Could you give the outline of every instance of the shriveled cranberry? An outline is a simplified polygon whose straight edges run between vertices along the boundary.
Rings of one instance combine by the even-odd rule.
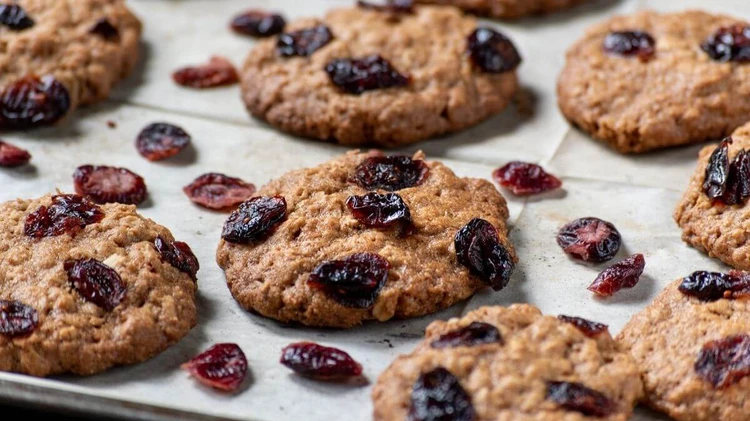
[[[318,380],[340,380],[361,376],[363,367],[347,353],[337,348],[323,346],[310,342],[300,342],[288,345],[282,351],[280,363],[292,370],[298,374]]]
[[[425,181],[429,173],[429,168],[423,160],[415,160],[406,156],[374,156],[365,159],[356,167],[355,171],[350,180],[361,187],[368,190],[373,190],[380,189],[390,191],[395,191],[420,185]]]
[[[378,254],[370,253],[356,253],[342,260],[326,261],[320,264],[313,270],[308,279],[308,283],[314,288],[322,290],[327,295],[342,305],[357,308],[368,308],[374,304],[381,289],[387,281],[390,267],[389,262]]]
[[[173,80],[178,84],[187,87],[198,89],[210,88],[231,85],[239,82],[239,76],[233,64],[225,58],[217,56],[212,56],[207,64],[185,67],[176,71],[172,74]]]
[[[190,184],[182,189],[191,201],[201,206],[211,209],[218,210],[230,208],[234,207],[252,197],[256,190],[255,186],[240,179],[217,173],[209,173],[201,175]]]
[[[741,150],[735,157],[729,167],[729,172],[727,180],[727,186],[725,194],[719,199],[728,205],[743,204],[750,195],[750,155],[745,150]]]
[[[734,299],[750,297],[750,273],[738,271],[731,271],[727,274],[714,272],[696,271],[689,276],[684,278],[679,287],[680,292],[688,296],[694,297],[702,301],[710,302],[722,299]]]
[[[195,378],[204,385],[223,391],[232,392],[237,390],[241,385],[247,375],[248,367],[247,358],[239,346],[233,343],[220,343],[212,346],[202,353],[180,366],[187,371]]]
[[[382,12],[395,13],[413,13],[413,0],[382,0],[379,2],[375,2],[358,0],[357,4],[359,8],[374,10]]]
[[[143,178],[127,169],[107,166],[98,166],[87,165],[78,167],[73,176],[75,189],[78,194],[87,196],[97,203],[118,203],[138,205],[146,199],[148,192]]]
[[[727,27],[723,27],[718,30],[702,43],[701,48],[714,60],[722,62],[734,61],[735,62],[750,62],[750,26],[739,24]]]
[[[711,199],[717,199],[722,197],[726,191],[727,184],[729,173],[729,166],[728,151],[729,145],[733,142],[731,138],[727,138],[721,142],[717,148],[713,152],[709,159],[705,172],[704,182],[702,187],[705,194]]]
[[[598,263],[610,260],[616,255],[619,250],[621,243],[621,235],[612,223],[593,217],[587,217],[575,220],[561,228],[557,236],[557,243],[571,257],[588,262],[596,262]]]
[[[411,396],[411,401],[407,421],[474,421],[477,417],[471,398],[454,375],[441,366],[431,371],[421,374],[413,386]]]
[[[608,325],[578,317],[567,316],[563,315],[559,315],[558,319],[562,321],[573,325],[577,328],[588,337],[595,337],[603,333],[608,331]]]
[[[114,41],[119,39],[119,30],[114,26],[111,23],[106,17],[102,17],[92,27],[89,32],[93,34],[97,35],[108,41]]]
[[[623,56],[634,56],[643,61],[649,60],[655,53],[655,40],[650,34],[644,31],[616,31],[608,34],[605,38],[603,44],[604,51],[608,53]]]
[[[413,226],[410,211],[408,207],[401,197],[397,194],[393,193],[381,194],[372,192],[362,196],[351,196],[347,199],[346,204],[356,219],[366,226],[376,228],[387,228],[395,225],[399,225],[402,233],[406,234],[411,231]]]
[[[616,404],[603,394],[578,383],[558,381],[549,381],[547,384],[547,399],[556,403],[565,409],[582,413],[587,416],[604,417],[611,415],[616,411]]]
[[[490,324],[481,322],[472,322],[470,325],[444,334],[430,344],[431,347],[439,349],[446,348],[451,348],[465,346],[474,346],[491,343],[503,344],[503,339],[499,330],[494,326]]]
[[[0,300],[0,335],[11,337],[23,336],[29,334],[35,330],[38,324],[38,313],[34,308],[18,301],[12,300]]]
[[[513,161],[500,168],[496,169],[493,173],[493,178],[501,185],[507,188],[514,194],[520,196],[527,196],[541,193],[556,189],[562,186],[562,182],[556,177],[548,173],[539,165],[517,161]]]
[[[378,55],[372,55],[359,59],[352,59],[348,58],[331,60],[326,66],[325,70],[334,84],[348,93],[358,95],[366,91],[408,86],[410,78],[403,75],[387,60]]]
[[[234,17],[230,25],[231,29],[238,34],[247,35],[255,37],[268,37],[281,33],[286,25],[285,19],[279,14],[275,14],[260,10],[250,10]]]
[[[18,167],[26,164],[31,160],[31,156],[29,152],[6,142],[0,140],[0,167]]]
[[[595,280],[587,289],[593,292],[599,296],[608,297],[613,295],[617,292],[624,288],[632,288],[638,283],[645,267],[645,260],[643,254],[635,254],[609,267],[600,273]]]
[[[715,149],[709,159],[705,172],[703,187],[703,191],[710,199],[721,202],[727,205],[743,204],[750,195],[750,155],[744,150],[739,151],[730,164],[728,157],[728,147],[732,142],[732,138],[727,138]]]
[[[34,20],[30,18],[22,7],[16,4],[0,4],[0,24],[7,26],[9,29],[18,31],[30,28],[35,24]]]
[[[333,38],[333,34],[327,26],[320,25],[315,27],[291,32],[283,33],[279,36],[277,43],[277,50],[279,54],[284,57],[290,57],[295,56],[306,57],[311,55],[316,51],[328,44]]]
[[[268,234],[286,218],[287,206],[285,198],[280,196],[275,196],[271,197],[255,197],[241,204],[238,209],[232,212],[224,225],[222,233],[222,238],[231,243],[245,244],[262,239]]]
[[[65,234],[75,235],[79,231],[86,226],[100,221],[105,217],[100,207],[80,196],[74,195],[58,195],[52,197],[52,204],[48,207],[42,206],[27,216],[24,227],[24,234],[29,237],[36,238],[50,237]]]
[[[196,275],[200,267],[199,262],[197,258],[188,244],[180,241],[169,242],[159,235],[154,242],[155,249],[160,253],[161,259],[177,269],[189,275],[193,280],[197,279]]]
[[[147,126],[141,131],[136,139],[136,148],[141,155],[150,161],[159,161],[174,156],[191,144],[191,136],[180,127],[167,123],[152,123]]]
[[[458,262],[468,268],[474,274],[497,291],[506,287],[509,282],[515,265],[509,252],[500,242],[496,228],[486,220],[475,218],[458,231],[455,237],[455,249]]]
[[[707,342],[702,348],[694,365],[694,369],[698,375],[718,389],[724,389],[729,387],[750,375],[750,336],[746,335],[728,336],[720,340]]]
[[[0,96],[0,129],[26,129],[49,125],[56,123],[69,111],[71,104],[69,93],[67,88],[52,76],[45,76],[41,78],[34,76],[27,76],[5,86]]]
[[[473,63],[483,71],[489,73],[502,73],[514,70],[521,64],[522,58],[513,43],[504,35],[490,28],[477,28],[468,38],[468,52]]]
[[[73,260],[64,262],[64,268],[67,273],[69,282],[76,291],[86,300],[106,310],[111,311],[121,303],[125,297],[127,289],[118,273],[110,267],[92,258],[87,259]]]

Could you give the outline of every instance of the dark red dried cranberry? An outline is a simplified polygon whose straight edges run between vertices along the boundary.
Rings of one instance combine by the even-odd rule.
[[[0,140],[0,167],[18,167],[26,164],[31,160],[31,156],[28,151],[25,150],[8,143]]]
[[[36,76],[27,76],[5,86],[0,96],[0,129],[27,129],[54,124],[62,118],[69,110],[71,105],[69,93],[66,87],[51,75],[40,78]]]
[[[503,344],[503,339],[499,330],[494,326],[490,324],[481,322],[472,322],[470,325],[444,334],[430,344],[431,347],[439,349],[446,348],[451,348],[465,346],[474,346],[491,343]]]
[[[727,180],[727,186],[725,194],[721,197],[721,201],[728,205],[743,204],[750,195],[750,155],[745,150],[741,150],[735,157],[729,167],[729,172]]]
[[[596,322],[582,318],[562,315],[558,315],[558,319],[562,321],[573,325],[577,328],[588,337],[595,337],[603,333],[608,331],[608,325]]]
[[[182,189],[191,201],[201,206],[211,209],[218,210],[232,208],[247,200],[252,197],[256,190],[255,186],[238,178],[231,177],[218,173],[209,173],[201,175],[190,184]]]
[[[262,239],[286,218],[287,207],[285,198],[280,196],[275,196],[271,197],[255,197],[241,204],[238,209],[232,212],[224,225],[222,233],[222,238],[228,242],[240,244],[245,244]]]
[[[643,254],[635,254],[609,267],[600,273],[595,280],[587,289],[593,292],[599,296],[608,297],[613,295],[617,292],[624,288],[633,288],[639,281],[645,267],[645,260]]]
[[[571,257],[588,262],[596,262],[598,263],[610,260],[617,254],[621,244],[621,236],[613,224],[594,217],[588,217],[575,220],[561,228],[557,236],[557,243]]]
[[[727,205],[743,204],[750,195],[750,155],[744,150],[739,151],[730,164],[728,157],[729,146],[732,142],[732,138],[726,138],[713,152],[706,167],[703,187],[703,191],[710,199],[721,202]]]
[[[512,42],[504,35],[490,28],[477,28],[468,38],[468,49],[470,57],[475,65],[485,72],[490,73],[501,73],[515,70],[522,63],[522,58]]]
[[[403,75],[396,70],[389,61],[378,55],[372,55],[359,59],[335,59],[331,61],[326,65],[325,70],[334,84],[348,93],[358,95],[366,91],[408,86],[410,80],[409,77]]]
[[[368,308],[374,304],[381,289],[387,281],[390,265],[386,259],[374,253],[356,253],[342,260],[326,261],[320,264],[313,270],[308,279],[308,283],[314,288],[322,290],[329,296],[342,305],[357,308]]]
[[[316,51],[328,44],[333,38],[333,34],[327,26],[320,25],[312,28],[283,33],[279,37],[277,43],[277,50],[280,55],[284,57],[300,56],[303,57],[310,56]]]
[[[714,272],[696,271],[687,277],[683,278],[682,282],[679,287],[680,292],[688,296],[694,297],[702,301],[710,302],[722,299],[732,299],[745,298],[750,296],[750,273],[738,271],[731,271],[727,274]]]
[[[24,227],[24,234],[29,237],[40,238],[66,234],[74,235],[86,226],[100,221],[105,217],[100,207],[80,196],[74,195],[58,195],[52,197],[52,204],[48,207],[42,206],[27,216]]]
[[[372,192],[362,196],[351,196],[347,199],[346,204],[356,219],[366,226],[376,228],[387,228],[398,224],[403,234],[409,233],[412,229],[412,220],[409,208],[399,195],[394,193],[381,194]]]
[[[31,333],[38,326],[38,313],[34,308],[18,301],[0,300],[0,335],[11,337],[23,336]]]
[[[727,138],[719,144],[710,157],[706,168],[704,182],[702,187],[705,194],[711,199],[718,199],[722,197],[726,191],[729,172],[729,166],[728,151],[729,145],[733,142],[731,138]]]
[[[520,196],[527,196],[541,193],[556,189],[562,186],[562,182],[556,177],[544,171],[542,167],[535,164],[516,161],[513,161],[498,169],[493,172],[493,178],[501,185],[509,189],[514,194]]]
[[[701,48],[714,60],[722,62],[734,61],[735,62],[750,62],[750,26],[739,24],[728,27],[723,27],[709,37],[706,41],[702,43]]]
[[[286,25],[285,19],[279,14],[274,14],[259,10],[250,10],[238,15],[234,17],[230,25],[232,30],[239,34],[257,37],[268,37],[281,33]]]
[[[69,282],[76,291],[86,300],[106,310],[111,311],[121,303],[125,297],[127,289],[118,273],[113,269],[103,263],[91,258],[79,260],[67,261],[63,265],[67,273]]]
[[[248,367],[246,356],[238,345],[231,343],[219,343],[211,347],[189,361],[181,365],[181,368],[187,371],[200,382],[207,386],[224,391],[232,392],[238,389],[247,375]]]
[[[737,383],[745,377],[750,376],[750,335],[736,335],[713,341],[708,342],[703,346],[695,363],[694,368],[698,375],[718,389],[725,389]]]
[[[154,245],[156,249],[160,254],[161,258],[172,266],[181,271],[188,274],[193,280],[197,279],[196,275],[200,267],[198,260],[187,243],[178,241],[170,242],[159,236],[154,240]]]
[[[369,1],[358,0],[357,4],[360,8],[373,10],[381,12],[394,13],[413,13],[413,0],[382,0],[378,3]]]
[[[361,376],[363,367],[347,353],[336,348],[326,347],[310,342],[300,342],[291,344],[284,348],[280,359],[280,363],[301,375],[319,380],[341,380]]]
[[[492,287],[496,292],[507,286],[515,266],[512,257],[505,247],[499,242],[498,233],[495,227],[486,220],[475,218],[458,231],[455,237],[455,245],[456,255],[459,263],[465,266],[475,275]]]
[[[608,34],[605,38],[603,44],[603,48],[605,52],[622,56],[637,56],[641,61],[646,61],[653,57],[655,53],[655,40],[651,35],[643,31],[616,31]]]
[[[617,409],[615,403],[603,394],[595,390],[589,388],[580,383],[576,383],[557,381],[549,381],[547,384],[547,399],[556,403],[565,409],[582,413],[587,416],[604,417],[608,416],[614,413]]]
[[[22,7],[16,4],[0,4],[0,24],[7,26],[9,29],[17,31],[27,29],[34,26],[35,22],[30,18]]]
[[[198,89],[210,88],[231,85],[239,82],[239,76],[233,64],[225,58],[217,56],[213,56],[207,64],[196,66],[191,66],[180,69],[174,72],[172,76],[174,81],[178,84],[187,87]]]
[[[136,148],[141,155],[150,161],[159,161],[174,156],[191,144],[191,136],[180,127],[167,123],[152,123],[147,126],[141,131],[136,139]]]
[[[119,39],[119,30],[114,26],[110,22],[105,16],[96,22],[89,32],[93,34],[97,35],[108,41],[114,41]]]
[[[476,421],[477,416],[470,397],[454,375],[442,367],[438,367],[432,371],[422,374],[413,385],[411,396],[411,401],[407,421]]]
[[[429,168],[423,160],[414,160],[406,156],[374,156],[365,159],[357,166],[353,175],[351,181],[363,188],[369,190],[373,190],[380,189],[390,191],[395,191],[420,185],[426,180],[429,172]]]
[[[75,189],[78,194],[87,196],[97,203],[118,203],[139,205],[147,198],[147,188],[143,178],[127,169],[107,166],[96,166],[86,165],[78,168],[73,175]]]

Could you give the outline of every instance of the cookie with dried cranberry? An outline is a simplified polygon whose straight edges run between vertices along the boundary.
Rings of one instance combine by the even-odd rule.
[[[490,286],[498,291],[508,284],[516,261],[515,252],[507,237],[506,221],[508,214],[506,202],[492,184],[485,180],[458,177],[442,163],[426,160],[421,151],[413,156],[392,156],[354,151],[316,167],[293,171],[269,183],[231,214],[225,223],[217,253],[218,264],[224,269],[229,287],[235,299],[245,308],[283,322],[296,322],[313,326],[351,327],[368,320],[384,320],[422,316],[450,306],[469,297],[477,290]]]
[[[561,420],[580,421],[595,419],[610,421],[625,421],[629,418],[637,401],[643,394],[638,368],[633,358],[617,349],[616,344],[606,329],[591,337],[574,324],[551,316],[545,316],[535,307],[523,303],[506,307],[483,307],[460,318],[434,322],[427,327],[424,341],[411,354],[400,356],[380,376],[372,392],[375,421],[409,421],[442,419],[484,421],[494,420],[545,421]]]
[[[3,46],[0,56],[0,130],[25,129],[54,124],[68,115],[79,106],[90,104],[105,99],[114,85],[132,72],[138,57],[138,45],[141,33],[141,23],[127,8],[124,0],[20,0],[0,3],[0,42]]]
[[[322,19],[303,19],[290,23],[283,34],[257,44],[245,62],[241,78],[243,99],[249,112],[282,130],[296,135],[348,145],[373,144],[390,147],[412,143],[443,134],[471,127],[504,109],[516,92],[518,85],[515,69],[521,62],[520,55],[511,41],[504,35],[486,28],[477,35],[478,21],[451,7],[415,6],[411,11],[385,10],[364,7],[342,8],[331,11]]]
[[[517,19],[525,16],[534,15],[542,15],[557,12],[583,3],[588,0],[416,0],[415,3],[422,3],[452,5],[460,8],[467,12],[484,16],[506,19]]]
[[[89,376],[114,366],[141,362],[155,356],[185,336],[196,323],[196,276],[198,261],[185,243],[175,241],[168,229],[138,214],[134,206],[115,204],[97,205],[77,195],[57,195],[31,200],[20,199],[0,204],[0,355],[0,370],[43,376],[67,373]]]
[[[561,111],[569,121],[594,138],[623,153],[640,153],[663,148],[723,138],[750,119],[750,102],[747,95],[750,90],[750,24],[737,18],[698,11],[662,14],[647,10],[633,15],[616,17],[593,27],[567,51],[567,61],[558,81],[558,98]]]
[[[675,421],[746,421],[750,406],[747,397],[750,391],[750,302],[746,299],[750,291],[750,281],[747,273],[731,272],[727,274],[704,272],[698,272],[672,283],[645,309],[632,318],[617,337],[618,344],[633,356],[638,364],[645,385],[647,405],[666,413]]]

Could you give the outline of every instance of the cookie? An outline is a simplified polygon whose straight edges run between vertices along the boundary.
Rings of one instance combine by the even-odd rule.
[[[485,16],[506,19],[515,19],[531,15],[539,15],[551,13],[566,9],[581,4],[588,0],[416,0],[417,3],[428,3],[435,4],[452,5],[460,8],[467,12]]]
[[[261,42],[252,50],[241,73],[242,97],[251,114],[286,132],[305,137],[348,145],[373,144],[390,147],[408,144],[473,126],[504,109],[517,91],[518,84],[515,70],[521,59],[513,44],[501,34],[485,28],[477,37],[477,21],[450,7],[419,6],[407,13],[355,7],[330,11],[323,19],[302,19],[289,24],[284,34]],[[467,52],[468,44],[474,45],[474,55]]]
[[[637,366],[630,356],[617,350],[615,342],[605,329],[591,338],[573,324],[551,316],[545,316],[535,307],[523,303],[507,307],[483,307],[460,318],[434,322],[427,327],[424,341],[410,354],[399,357],[381,374],[372,392],[375,421],[396,421],[438,419],[450,419],[484,421],[495,420],[542,421],[627,420],[643,392]],[[425,416],[428,403],[432,417]],[[443,418],[438,414],[453,414]],[[572,397],[577,394],[577,403]]]
[[[588,30],[583,38],[569,49],[565,66],[558,80],[558,100],[561,111],[568,120],[585,132],[622,153],[640,153],[663,148],[722,138],[750,119],[750,64],[743,56],[750,56],[750,45],[743,47],[738,37],[736,49],[716,42],[727,39],[720,30],[734,25],[747,26],[746,22],[731,17],[698,11],[664,14],[647,11],[628,16],[615,17]],[[723,56],[718,51],[734,51]]]
[[[257,192],[258,197],[245,202],[226,221],[217,253],[217,262],[224,270],[231,293],[244,308],[283,322],[296,322],[313,326],[351,327],[368,320],[415,317],[435,312],[470,297],[474,292],[489,285],[501,290],[508,282],[516,260],[515,253],[507,237],[506,221],[508,212],[505,200],[489,181],[477,179],[459,178],[442,163],[425,161],[421,151],[412,157],[389,157],[376,153],[367,154],[354,151],[317,167],[294,171],[272,181]]]
[[[0,54],[0,129],[24,129],[53,124],[68,115],[79,106],[105,100],[114,85],[132,71],[138,58],[138,47],[141,31],[141,23],[127,8],[123,0],[20,0],[11,4],[0,4],[0,42],[4,47]]]
[[[750,362],[750,302],[746,299],[726,299],[719,296],[700,296],[700,293],[714,290],[717,283],[727,282],[726,275],[698,272],[685,279],[673,282],[645,309],[633,317],[617,337],[618,343],[634,357],[641,371],[649,406],[666,413],[675,421],[745,421],[750,410],[750,402],[747,398],[750,388],[749,370]],[[731,373],[732,363],[739,372]],[[703,292],[697,289],[702,284]]]
[[[186,244],[175,241],[167,229],[138,214],[134,206],[116,204],[96,205],[76,195],[60,195],[31,200],[14,200],[0,205],[0,362],[0,370],[43,376],[67,373],[90,375],[118,365],[137,363],[153,357],[186,335],[196,323],[196,284],[194,279],[199,263]]]

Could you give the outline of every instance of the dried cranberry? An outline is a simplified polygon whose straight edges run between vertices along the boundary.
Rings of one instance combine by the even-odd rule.
[[[301,375],[319,380],[339,380],[361,376],[363,367],[347,353],[336,348],[326,347],[310,342],[300,342],[291,344],[284,348],[280,359],[280,363],[297,373]]]
[[[113,269],[103,263],[91,258],[79,260],[65,261],[64,266],[68,276],[68,280],[74,289],[86,300],[106,310],[111,311],[121,303],[125,297],[127,289],[118,273]]]
[[[339,303],[345,306],[357,308],[367,308],[372,306],[377,298],[378,294],[387,281],[390,265],[388,261],[379,255],[371,253],[356,253],[342,260],[326,261],[320,264],[313,270],[308,279],[308,283],[313,287],[322,291]]]
[[[24,227],[24,234],[29,237],[39,238],[62,235],[67,233],[73,235],[86,226],[100,221],[105,217],[100,207],[77,195],[58,195],[52,197],[52,204],[48,207],[42,206],[27,216]]]
[[[750,196],[750,155],[745,150],[741,150],[735,157],[729,167],[729,172],[727,180],[727,185],[725,193],[720,199],[727,205],[744,204],[745,200]]]
[[[727,205],[743,204],[750,195],[750,155],[744,150],[740,150],[730,164],[728,157],[729,146],[732,142],[732,138],[726,138],[713,152],[706,167],[703,187],[703,191],[710,199],[722,202]]]
[[[249,199],[254,194],[256,189],[254,185],[246,182],[238,178],[231,177],[218,173],[208,173],[200,176],[191,183],[182,189],[192,202],[204,207],[217,210],[231,208]]]
[[[504,35],[490,28],[477,28],[468,38],[468,49],[470,57],[475,65],[485,72],[490,73],[501,73],[515,70],[522,63],[522,58],[512,42]]]
[[[608,325],[588,320],[583,318],[562,315],[558,315],[558,319],[562,321],[573,325],[577,328],[588,337],[595,337],[603,333],[608,331]]]
[[[441,366],[431,371],[420,375],[413,386],[411,396],[411,403],[408,414],[407,421],[476,421],[477,416],[470,397],[454,375]]]
[[[728,27],[723,27],[709,37],[706,41],[702,43],[701,48],[714,60],[722,62],[734,61],[735,62],[750,62],[750,26],[739,24]]]
[[[179,241],[169,242],[159,235],[154,242],[155,249],[160,253],[161,259],[177,269],[188,274],[193,280],[197,280],[196,275],[199,269],[199,261],[192,251],[188,244]]]
[[[119,30],[114,26],[110,22],[105,16],[96,22],[89,32],[93,34],[97,35],[108,41],[113,41],[119,39]]]
[[[409,84],[410,79],[397,71],[389,61],[378,55],[372,55],[359,59],[335,59],[331,61],[326,65],[325,70],[334,84],[350,94],[358,95],[366,91],[385,89],[395,87],[403,87]]]
[[[326,45],[333,39],[333,35],[328,27],[324,25],[320,25],[312,28],[283,33],[279,37],[277,43],[277,50],[280,55],[284,57],[300,56],[304,57],[312,55],[313,53]]]
[[[234,17],[230,25],[231,29],[239,34],[257,37],[268,37],[281,33],[286,25],[285,19],[279,14],[274,14],[259,10],[251,10]]]
[[[475,218],[458,231],[455,237],[455,245],[456,255],[459,263],[467,267],[474,274],[497,291],[506,287],[509,282],[515,265],[510,254],[504,246],[499,242],[498,233],[495,227],[486,220]]]
[[[0,4],[0,24],[7,26],[9,29],[17,31],[27,29],[34,26],[35,22],[30,18],[22,7],[16,4]]]
[[[588,217],[575,220],[561,228],[557,236],[557,243],[569,255],[574,258],[589,262],[603,262],[611,259],[618,253],[621,243],[621,236],[613,224],[594,217]]]
[[[25,129],[54,124],[58,121],[69,111],[71,104],[69,93],[66,87],[52,76],[46,76],[42,78],[35,76],[27,76],[5,86],[0,96],[0,129]]]
[[[150,161],[159,161],[174,156],[191,144],[191,136],[180,127],[167,123],[152,123],[147,126],[141,131],[136,139],[136,148],[141,155]]]
[[[225,58],[217,56],[213,56],[207,64],[196,66],[191,66],[180,69],[174,72],[172,76],[174,81],[178,84],[183,86],[197,89],[201,89],[231,85],[239,82],[239,76],[233,64]]]
[[[219,343],[211,347],[189,361],[181,365],[181,368],[187,371],[200,382],[207,386],[220,390],[229,392],[236,391],[240,386],[247,375],[248,367],[246,356],[238,345],[231,343]]]
[[[616,31],[608,34],[605,38],[603,44],[603,48],[605,52],[622,56],[635,56],[644,61],[649,60],[655,53],[655,40],[651,35],[643,31]]]
[[[73,175],[75,189],[78,194],[87,196],[97,203],[118,203],[139,205],[147,198],[147,188],[143,178],[127,169],[107,166],[96,166],[86,165],[78,168]]]
[[[413,0],[381,0],[380,3],[375,3],[368,1],[358,0],[357,4],[360,8],[373,10],[381,12],[396,13],[413,13]]]
[[[519,196],[525,196],[537,194],[560,188],[562,184],[561,180],[548,173],[539,165],[517,161],[513,161],[498,169],[493,172],[493,178],[501,185],[511,190],[512,193]]]
[[[8,143],[0,140],[0,167],[18,167],[26,164],[31,160],[31,156],[28,151],[25,150]]]
[[[645,260],[643,254],[635,254],[609,267],[600,273],[592,284],[587,289],[600,296],[609,297],[624,288],[632,288],[637,284],[642,274],[645,267]]]
[[[746,335],[728,336],[720,340],[708,342],[703,346],[695,363],[694,368],[698,375],[718,389],[725,389],[737,383],[745,377],[750,376],[750,336]]]
[[[472,322],[470,325],[444,334],[430,344],[431,347],[439,349],[446,348],[451,348],[465,346],[474,346],[491,343],[503,344],[503,339],[499,330],[494,326],[490,324],[481,322]]]
[[[727,138],[719,144],[710,157],[705,172],[705,176],[703,186],[703,190],[710,199],[717,199],[722,197],[726,191],[729,172],[729,166],[728,151],[729,145],[733,142],[731,138]]]
[[[0,300],[0,335],[11,337],[22,336],[30,334],[38,326],[38,313],[34,308],[18,301]]]
[[[710,302],[725,298],[730,299],[744,298],[750,296],[750,274],[746,272],[735,271],[731,271],[727,274],[713,272],[697,271],[687,277],[683,278],[682,282],[679,287],[680,292],[688,296],[694,297],[702,301]]]
[[[372,192],[362,196],[351,196],[347,199],[346,204],[356,219],[368,227],[383,228],[399,225],[402,233],[406,233],[410,232],[413,226],[410,211],[406,204],[398,194],[393,193],[381,194]]]
[[[262,239],[273,229],[281,223],[286,217],[287,207],[285,198],[280,196],[274,196],[272,197],[255,197],[241,204],[238,209],[232,212],[224,225],[222,233],[222,238],[231,243],[245,244]]]
[[[617,409],[615,403],[603,394],[595,390],[589,388],[580,383],[576,383],[557,381],[549,381],[547,384],[547,398],[568,410],[579,412],[586,416],[605,417],[614,413]]]
[[[406,156],[374,156],[365,159],[357,166],[353,175],[351,181],[363,188],[369,190],[373,190],[380,189],[390,191],[395,191],[420,185],[426,180],[429,172],[429,168],[423,160],[414,160]]]

